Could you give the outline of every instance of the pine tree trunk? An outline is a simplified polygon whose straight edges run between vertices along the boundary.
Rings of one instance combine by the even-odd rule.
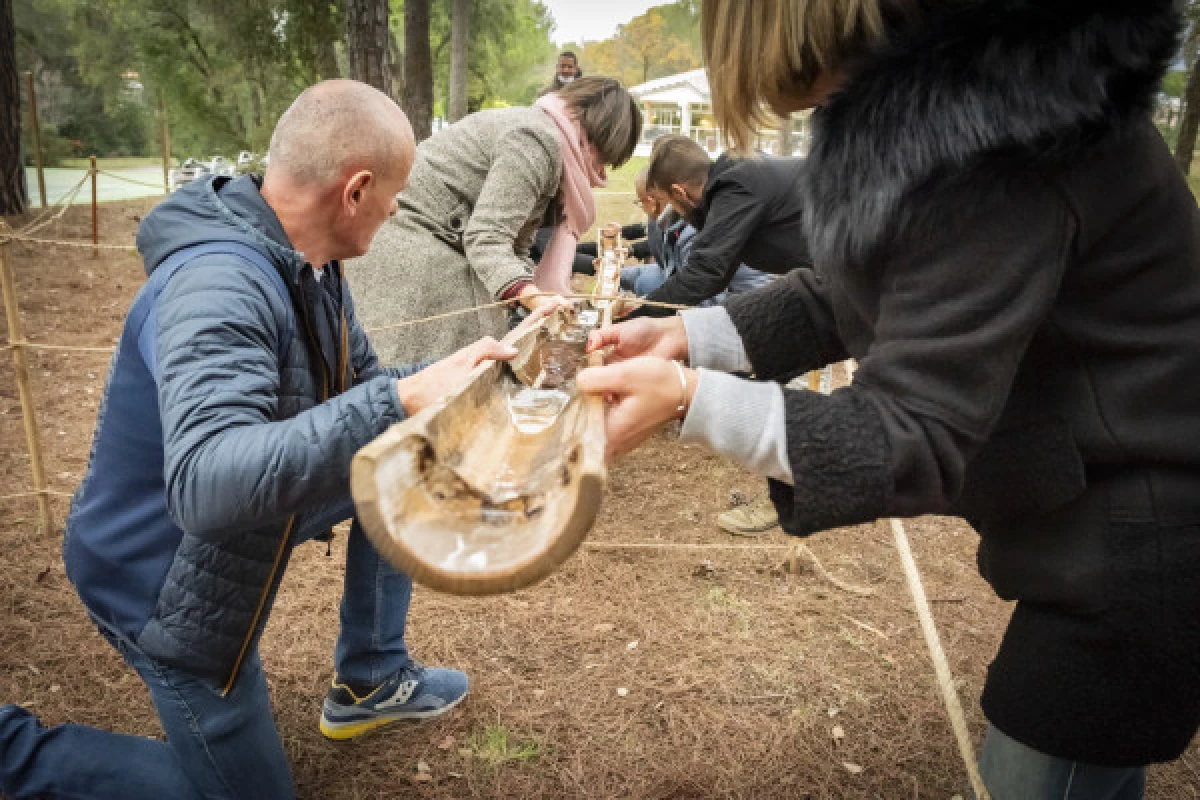
[[[472,11],[472,0],[454,0],[452,28],[452,44],[448,117],[452,124],[468,114],[468,57],[470,16]]]
[[[21,156],[21,83],[17,69],[15,49],[15,25],[12,0],[0,0],[0,215],[21,214],[29,207],[24,168]]]
[[[1189,74],[1187,86],[1184,95],[1182,116],[1175,154],[1176,160],[1185,176],[1189,175],[1196,143],[1197,134],[1200,129],[1200,70],[1194,64]],[[1200,60],[1195,63],[1200,66]]]
[[[349,64],[349,77],[371,85],[391,96],[391,56],[388,26],[388,0],[347,0],[345,8],[347,33],[347,52]]]
[[[402,106],[407,114],[418,142],[422,141],[432,135],[433,99],[433,81],[430,36],[430,0],[405,0],[405,78]]]

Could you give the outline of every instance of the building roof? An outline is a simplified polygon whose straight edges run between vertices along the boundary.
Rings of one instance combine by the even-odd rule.
[[[680,88],[689,88],[707,100],[711,97],[706,71],[703,68],[658,78],[630,88],[629,92],[637,99],[648,99],[652,96]]]

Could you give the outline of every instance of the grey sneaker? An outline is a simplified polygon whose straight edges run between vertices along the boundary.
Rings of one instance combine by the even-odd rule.
[[[326,738],[341,741],[352,739],[402,720],[430,719],[447,713],[462,701],[468,692],[469,682],[465,673],[451,669],[422,667],[414,663],[398,672],[378,686],[366,693],[357,693],[335,676],[323,704],[319,729]]]

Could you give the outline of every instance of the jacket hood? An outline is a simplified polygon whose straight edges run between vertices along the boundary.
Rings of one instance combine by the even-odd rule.
[[[803,181],[808,229],[816,262],[836,267],[868,260],[875,245],[899,225],[906,195],[930,181],[955,175],[987,154],[1003,154],[1036,164],[1077,157],[1091,142],[1146,118],[1176,48],[1183,19],[1175,0],[973,0],[933,13],[869,54],[854,69],[844,87],[814,114],[808,178]]]
[[[262,197],[258,180],[253,176],[245,175],[236,178],[210,177],[192,182],[166,199],[147,215],[139,227],[136,242],[148,275],[176,251],[189,246],[214,241],[235,241],[251,246],[267,254],[294,283],[304,262],[303,255],[293,250],[282,226],[274,212]]]

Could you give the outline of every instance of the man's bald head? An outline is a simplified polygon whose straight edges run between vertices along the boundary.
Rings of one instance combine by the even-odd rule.
[[[267,174],[276,173],[293,184],[312,188],[325,187],[354,172],[368,171],[381,178],[403,170],[406,174],[414,156],[415,144],[413,131],[404,113],[386,94],[366,84],[350,80],[328,80],[306,89],[280,118],[271,137]]]

